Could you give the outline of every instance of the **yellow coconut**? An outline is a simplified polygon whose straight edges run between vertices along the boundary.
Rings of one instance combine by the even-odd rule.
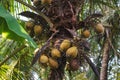
[[[55,59],[51,58],[49,58],[49,66],[54,69],[57,69],[59,65],[57,61]]]
[[[60,45],[60,49],[63,51],[68,49],[71,45],[71,44],[70,40],[66,39],[65,40],[64,39]]]
[[[41,3],[44,4],[51,4],[52,0],[41,0]]]
[[[48,57],[45,55],[41,55],[39,59],[40,63],[47,63],[48,61]]]
[[[90,31],[88,30],[84,30],[83,32],[83,36],[86,38],[88,38],[90,35]]]
[[[66,52],[66,56],[68,57],[75,58],[77,56],[78,52],[78,50],[76,46],[72,46],[74,47],[70,47]]]
[[[55,48],[54,47],[51,51],[51,55],[53,58],[57,58],[61,57],[61,54],[59,50]]]
[[[42,26],[38,25],[35,25],[34,27],[34,31],[35,35],[40,35],[42,31]]]
[[[102,24],[100,23],[98,23],[95,27],[96,32],[100,33],[104,33],[104,28]]]

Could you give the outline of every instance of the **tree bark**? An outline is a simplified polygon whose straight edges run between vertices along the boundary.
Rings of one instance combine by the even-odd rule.
[[[103,53],[102,63],[100,75],[100,80],[107,80],[107,72],[109,59],[109,53],[110,47],[109,42],[107,37],[105,40],[105,42],[103,47],[103,51],[102,55]]]

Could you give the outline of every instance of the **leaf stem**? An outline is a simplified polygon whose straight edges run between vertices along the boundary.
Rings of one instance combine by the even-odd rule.
[[[95,65],[96,64],[92,64],[94,63],[84,54],[83,55],[87,62],[90,66],[97,77],[98,79],[96,80],[99,80],[100,76],[99,72]]]

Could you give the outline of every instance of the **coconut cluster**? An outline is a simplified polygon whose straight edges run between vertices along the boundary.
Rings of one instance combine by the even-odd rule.
[[[43,9],[43,13],[45,13],[50,19],[53,23],[57,23],[60,25],[58,26],[54,26],[57,27],[53,29],[53,31],[58,30],[60,35],[57,36],[57,38],[61,37],[62,40],[61,40],[59,45],[55,46],[56,44],[57,43],[53,43],[45,52],[44,50],[42,54],[41,54],[39,58],[39,62],[42,66],[47,67],[49,67],[53,69],[59,69],[57,68],[61,67],[63,57],[65,57],[66,65],[65,69],[75,71],[79,69],[80,65],[80,57],[81,55],[79,49],[80,47],[78,46],[86,47],[80,49],[90,48],[88,47],[86,42],[81,43],[79,43],[83,45],[74,44],[74,41],[69,34],[70,34],[70,32],[69,30],[73,28],[70,26],[71,22],[74,22],[73,17],[71,17],[71,11],[68,10],[69,5],[64,8],[63,10],[64,14],[64,18],[63,18],[57,15],[61,12],[57,12],[57,8],[58,9],[61,7],[57,5],[57,0],[33,0],[33,4],[37,9],[41,10],[41,6],[40,5],[44,6],[42,7],[46,6],[46,10]],[[29,33],[33,33],[33,36],[38,36],[42,34],[43,28],[45,29],[45,27],[42,26],[44,25],[38,24],[34,24],[36,23],[32,21],[28,21],[27,23],[26,21],[26,29],[27,29]],[[93,28],[97,34],[103,34],[104,32],[104,28],[102,24],[100,23],[98,23],[91,28]],[[90,29],[85,27],[82,29],[82,33],[80,34],[83,36],[79,38],[89,38],[91,34]],[[75,6],[74,0],[73,1],[71,0],[71,4],[73,5],[74,4]],[[67,1],[68,0],[64,1],[60,0],[63,2],[61,3],[66,3]],[[48,9],[48,4],[50,7],[50,9]],[[56,42],[58,40],[54,40],[54,37],[53,40],[54,41]],[[49,5],[53,5],[53,3],[56,5],[52,6]],[[71,35],[74,36],[78,36],[76,35]],[[76,31],[77,33],[77,29],[75,29]],[[51,29],[51,33],[53,33],[52,31]],[[74,27],[75,26],[78,24],[74,25]],[[77,22],[73,23],[75,24]],[[73,8],[75,8],[74,6]],[[65,22],[66,20],[66,24]],[[57,7],[54,7],[55,6]],[[45,11],[47,12],[44,12]],[[70,20],[72,21],[69,21]],[[65,24],[67,25],[64,25]]]
[[[36,36],[39,36],[42,32],[43,28],[40,24],[36,24],[32,21],[30,21],[32,20],[28,21],[25,23],[26,29],[30,35],[30,33],[31,33]]]
[[[79,53],[79,49],[78,45],[74,44],[75,43],[71,41],[74,39],[66,39],[68,38],[64,39],[61,40],[59,45],[55,46],[57,44],[55,43],[54,42],[48,50],[46,50],[47,52],[42,53],[42,54],[39,59],[39,63],[43,65],[45,68],[46,66],[51,68],[52,69],[58,69],[60,67],[61,63],[60,64],[60,60],[64,55],[66,58],[66,70],[70,70],[75,71],[79,69],[80,65],[79,57],[81,54]],[[26,27],[29,29],[33,28],[33,30],[35,34],[36,35],[40,35],[42,31],[42,26],[38,25],[35,25],[31,22],[27,22]],[[99,23],[94,26],[94,30],[97,32],[95,33],[102,34],[104,33],[104,28],[102,24],[100,23]],[[83,30],[83,31],[81,35],[83,35],[84,38],[89,38],[90,36],[90,30],[87,29]],[[57,40],[54,41],[57,42]]]
[[[52,69],[58,69],[62,63],[60,63],[60,59],[62,59],[62,57],[66,57],[66,65],[65,69],[66,67],[68,71],[68,69],[74,71],[78,70],[80,65],[79,64],[79,60],[77,59],[78,55],[78,50],[77,46],[72,43],[69,39],[66,39],[62,40],[58,48],[54,47],[50,48],[47,50],[45,51],[47,52],[43,52],[39,58],[39,63],[42,65],[40,66],[49,67]],[[35,53],[37,53],[36,51]],[[68,67],[69,65],[69,69]]]
[[[99,23],[94,26],[97,33],[102,33],[103,35],[104,31],[104,28],[105,30],[104,26],[100,23]]]
[[[94,25],[94,29],[97,34],[103,34],[104,32],[104,25],[103,27],[102,23],[98,23]],[[82,34],[84,38],[89,38],[90,36],[90,30],[89,29],[85,29],[85,31],[84,29]]]
[[[49,48],[49,52],[47,52],[48,54],[43,53],[40,57],[39,62],[42,64],[44,64],[52,68],[52,69],[56,69],[60,67],[59,59],[63,57],[64,55],[66,58],[66,68],[70,70],[75,71],[79,69],[80,65],[79,58],[78,56],[80,56],[78,46],[73,43],[70,39],[64,39],[64,41],[63,39],[59,45],[59,48],[57,45],[57,47],[53,45],[52,44],[52,48]],[[103,25],[99,23],[100,24],[95,25],[95,27],[94,27],[97,33],[104,33],[104,29]],[[88,30],[84,30],[82,34],[85,38],[89,38],[90,34],[90,31]],[[41,28],[39,29],[40,26],[36,25],[35,27],[34,25],[34,31],[36,34],[41,33]]]

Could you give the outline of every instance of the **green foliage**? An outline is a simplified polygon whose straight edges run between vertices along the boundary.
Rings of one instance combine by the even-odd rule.
[[[89,68],[89,69],[86,73],[86,75],[88,79],[89,80],[97,80],[97,79],[91,68]]]
[[[120,72],[118,73],[117,74],[117,80],[120,80]]]
[[[77,75],[74,80],[88,80],[86,76],[86,73],[81,73]]]
[[[0,80],[10,80],[11,78],[12,80],[19,78],[20,80],[22,80],[23,77],[23,73],[14,67],[17,65],[18,62],[18,60],[15,61],[12,61],[10,65],[2,65],[2,67],[0,67],[0,74],[1,76],[0,76]],[[14,75],[16,73],[16,74],[20,74],[16,76]],[[15,76],[13,77],[13,75]],[[15,78],[15,77],[17,77]],[[12,79],[13,78],[13,79]]]
[[[31,68],[30,66],[32,59],[33,55],[32,51],[33,53],[33,48],[29,47],[26,48],[18,52],[14,55],[1,66],[0,67],[0,73],[1,77],[0,75],[0,80],[21,80],[23,79],[30,80],[25,78],[29,78],[32,76],[28,76],[30,72],[29,72]],[[18,48],[22,45],[24,45],[20,43],[12,40],[4,39],[0,39],[0,51],[1,49],[0,54],[0,63],[5,60],[5,58],[9,56]],[[2,47],[3,46],[5,47]]]
[[[27,40],[30,44],[31,46],[35,48],[36,46],[37,48],[36,44],[30,37],[21,25],[19,25],[16,19],[12,16],[11,15],[11,14],[6,11],[1,5],[0,8],[0,23],[1,21],[0,28],[0,33],[2,33],[2,36],[6,38],[8,38],[19,41],[23,41],[23,39],[27,39]]]

